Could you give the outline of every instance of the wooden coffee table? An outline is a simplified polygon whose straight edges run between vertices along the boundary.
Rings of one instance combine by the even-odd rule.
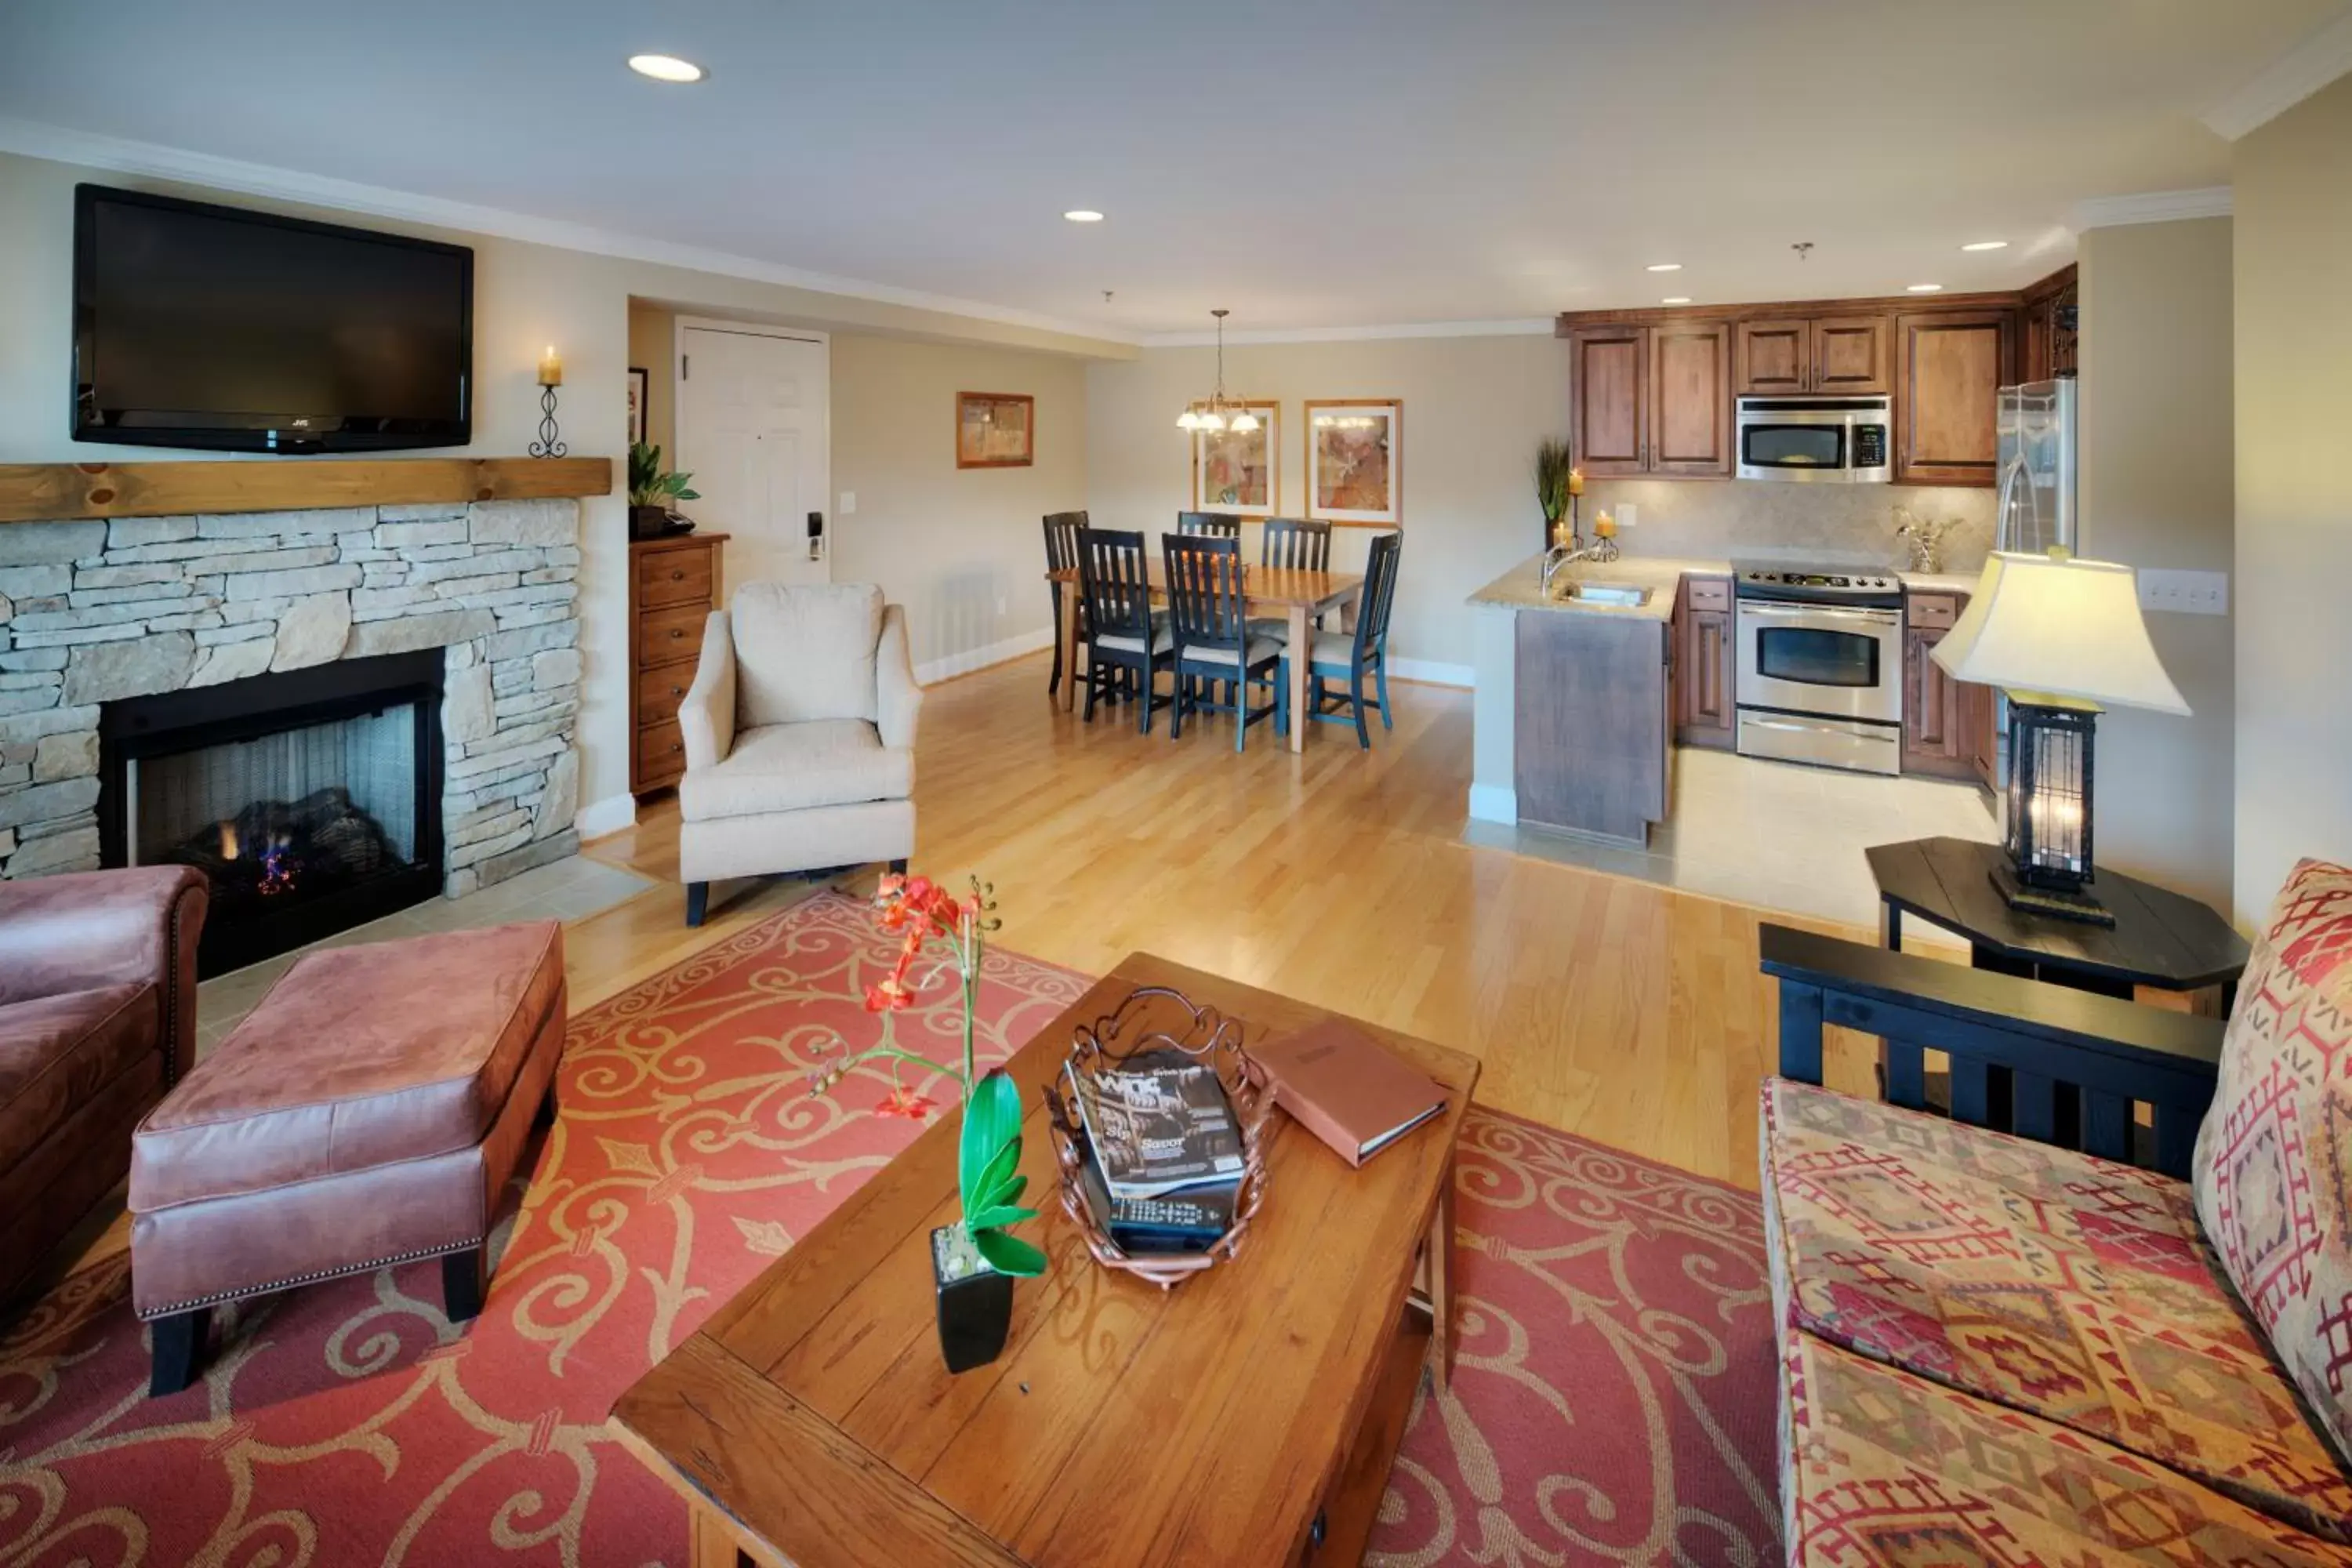
[[[1294,1121],[1276,1118],[1266,1200],[1238,1256],[1170,1292],[1095,1264],[1059,1204],[1040,1087],[1065,1061],[1076,1025],[1108,1016],[1136,985],[1168,984],[1244,1024],[1244,1046],[1317,1022],[1323,1010],[1139,953],[1126,960],[1010,1061],[1028,1114],[1021,1164],[1043,1218],[1024,1228],[1053,1259],[1045,1278],[1019,1282],[1006,1352],[992,1365],[950,1377],[938,1350],[927,1234],[954,1215],[956,1116],[947,1114],[622,1396],[611,1416],[614,1434],[691,1502],[697,1568],[735,1568],[740,1562],[812,1568],[944,1563],[1121,1568],[1127,1564],[1286,1564],[1360,1560],[1424,1363],[1441,1382],[1449,1374],[1453,1153],[1479,1068],[1464,1053],[1361,1025],[1451,1090],[1447,1112],[1355,1171]]]

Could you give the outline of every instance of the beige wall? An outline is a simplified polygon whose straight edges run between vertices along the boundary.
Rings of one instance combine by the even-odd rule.
[[[675,310],[633,299],[628,310],[628,342],[629,367],[647,370],[646,440],[663,449],[666,461],[675,458],[675,383],[672,368],[675,347]]]
[[[2241,921],[2257,921],[2299,856],[2352,862],[2352,616],[2346,608],[2352,571],[2352,78],[2345,78],[2237,142],[2233,168],[2236,424],[2236,911]]]
[[[2231,222],[2219,218],[2088,230],[2080,241],[2080,553],[2142,567],[2230,572],[2233,562]],[[2226,907],[2231,900],[2233,826],[2234,635],[2231,617],[2152,611],[2146,617],[2156,650],[2193,710],[2188,719],[2121,709],[2100,719],[2095,779],[2099,862]]]
[[[856,332],[1022,349],[1020,356],[1132,355],[1129,346],[811,290],[376,217],[302,207],[0,154],[0,462],[180,459],[205,454],[74,443],[69,437],[67,368],[70,362],[72,187],[80,179],[282,210],[468,244],[476,250],[476,414],[471,453],[510,457],[524,452],[540,417],[534,369],[543,346],[558,345],[567,368],[562,408],[562,435],[574,454],[625,457],[625,369],[635,363],[629,318],[633,299],[705,314]],[[625,471],[616,468],[614,494],[583,503],[581,546],[583,680],[582,802],[593,831],[627,810],[626,575]],[[908,408],[908,437],[947,449],[952,416],[938,408]],[[960,624],[944,614],[933,619],[934,630]]]

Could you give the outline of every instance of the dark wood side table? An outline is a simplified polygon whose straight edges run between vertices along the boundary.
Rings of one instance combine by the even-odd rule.
[[[1990,872],[2007,858],[1998,845],[1939,837],[1870,847],[1866,852],[1882,900],[1882,946],[1899,951],[1903,916],[1911,914],[1968,939],[1976,968],[2021,974],[2089,991],[2220,1015],[2227,1013],[2230,993],[2250,957],[2250,947],[2220,913],[2197,900],[2109,870],[2099,870],[2094,890],[2117,918],[2113,929],[2012,910],[1992,884]]]

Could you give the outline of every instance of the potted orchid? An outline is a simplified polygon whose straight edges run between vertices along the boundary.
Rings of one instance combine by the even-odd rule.
[[[986,1363],[1001,1353],[1009,1327],[1013,1279],[1040,1276],[1048,1261],[1043,1252],[1005,1227],[1037,1217],[1037,1211],[1017,1205],[1028,1179],[1019,1174],[1022,1112],[1017,1087],[1001,1068],[976,1074],[975,1037],[979,980],[987,937],[1000,927],[991,885],[973,878],[969,896],[960,900],[928,878],[885,875],[876,899],[880,927],[903,938],[893,970],[866,992],[865,1007],[881,1019],[880,1043],[855,1052],[840,1041],[845,1057],[811,1073],[811,1094],[824,1093],[857,1068],[877,1060],[888,1063],[892,1089],[876,1107],[877,1113],[926,1121],[938,1104],[905,1082],[906,1067],[953,1074],[962,1089],[965,1110],[957,1150],[961,1220],[931,1231],[930,1241],[941,1349],[950,1373]],[[961,1062],[947,1066],[900,1047],[895,1040],[894,1020],[931,981],[951,974],[960,982],[962,1009]]]

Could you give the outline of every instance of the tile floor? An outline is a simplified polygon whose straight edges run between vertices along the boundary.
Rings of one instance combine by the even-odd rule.
[[[1667,821],[1654,827],[1647,849],[1638,850],[1551,833],[1472,822],[1464,835],[1469,842],[1664,884],[1757,907],[1814,916],[1873,929],[1878,924],[1878,898],[1863,851],[1871,845],[1940,835],[1996,842],[1999,830],[1984,793],[1974,785],[1913,777],[1885,777],[1746,757],[1711,750],[1684,748],[1676,751],[1673,801]]]
[[[582,920],[615,906],[656,885],[630,870],[583,857],[575,856],[532,870],[457,900],[436,900],[329,937],[310,947],[331,947],[537,919]],[[198,988],[197,1052],[200,1058],[260,1000],[306,947],[204,982]]]

